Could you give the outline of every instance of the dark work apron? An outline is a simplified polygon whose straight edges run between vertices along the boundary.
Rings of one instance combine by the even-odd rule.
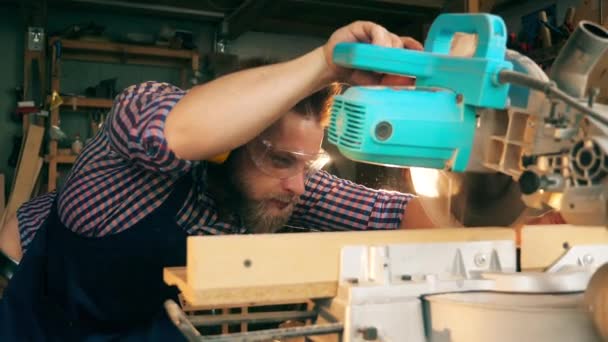
[[[166,316],[162,303],[167,299],[177,299],[177,289],[164,285],[162,273],[165,266],[184,266],[186,262],[186,232],[177,225],[175,217],[186,198],[192,184],[190,174],[179,180],[167,200],[158,208],[134,226],[120,233],[97,238],[86,238],[74,233],[62,224],[58,216],[55,202],[47,220],[35,237],[10,282],[0,303],[0,341],[176,341],[185,339]]]

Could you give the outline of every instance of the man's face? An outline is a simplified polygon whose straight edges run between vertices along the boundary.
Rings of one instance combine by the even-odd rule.
[[[233,182],[244,201],[239,211],[247,227],[255,233],[272,233],[283,227],[287,222],[300,195],[304,193],[304,186],[306,178],[307,163],[316,160],[320,150],[323,137],[323,127],[314,119],[308,119],[291,111],[257,138],[247,144],[236,157],[233,167]]]

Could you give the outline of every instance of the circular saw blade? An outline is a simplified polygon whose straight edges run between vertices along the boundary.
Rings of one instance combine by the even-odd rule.
[[[410,172],[413,189],[418,195],[425,210],[437,226],[448,227],[512,226],[517,224],[523,216],[529,215],[526,206],[522,200],[518,185],[510,176],[498,173],[455,173],[439,170],[412,168]]]

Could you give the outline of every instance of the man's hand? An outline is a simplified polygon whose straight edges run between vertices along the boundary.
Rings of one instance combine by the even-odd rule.
[[[347,42],[353,42],[368,43],[385,47],[413,49],[422,51],[423,47],[421,43],[410,37],[400,37],[390,32],[383,27],[374,23],[366,21],[357,21],[334,32],[323,48],[325,59],[334,79],[358,85],[409,85],[413,84],[412,78],[390,75],[384,75],[366,71],[349,69],[335,65],[332,58],[334,48],[337,44]]]
[[[437,228],[435,224],[427,214],[419,198],[415,197],[410,200],[405,209],[403,218],[400,225],[400,229],[407,229],[432,228]]]

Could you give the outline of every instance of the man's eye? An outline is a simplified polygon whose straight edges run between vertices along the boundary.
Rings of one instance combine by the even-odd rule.
[[[293,166],[294,161],[292,157],[282,155],[278,154],[273,154],[269,157],[272,162],[272,163],[275,168],[289,168]]]

